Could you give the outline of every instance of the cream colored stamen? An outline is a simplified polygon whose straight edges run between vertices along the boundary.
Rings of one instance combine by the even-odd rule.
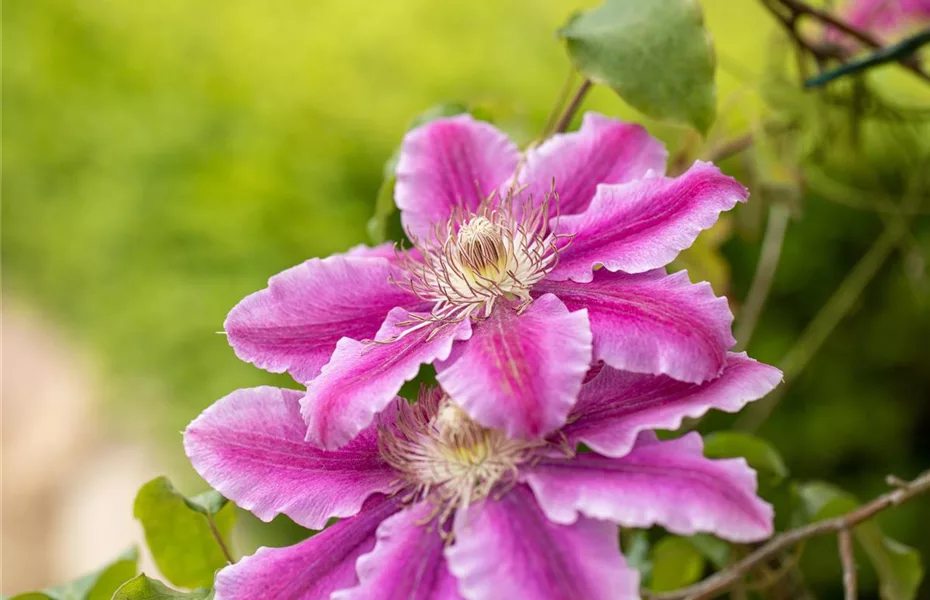
[[[469,317],[484,318],[489,316],[498,300],[516,301],[518,310],[525,308],[532,300],[531,289],[557,266],[560,240],[564,237],[553,233],[549,228],[548,200],[536,206],[528,196],[518,207],[513,197],[499,202],[491,196],[476,210],[456,209],[448,221],[435,225],[431,238],[414,240],[419,256],[406,255],[405,265],[409,274],[405,282],[397,281],[425,301],[432,302],[431,321],[456,322]]]
[[[527,441],[508,438],[502,431],[486,428],[475,422],[458,406],[439,392],[431,391],[422,394],[416,405],[401,404],[395,427],[381,427],[379,442],[384,460],[401,473],[405,479],[410,501],[429,500],[437,506],[437,513],[442,521],[456,509],[486,497],[497,487],[511,484],[516,480],[517,468],[534,457],[537,450],[546,445],[545,441]]]
[[[503,240],[500,228],[484,216],[479,216],[472,219],[463,225],[456,236],[456,251],[465,275],[471,279],[473,284],[483,280],[490,282],[498,282],[506,271],[508,259],[508,253]]]

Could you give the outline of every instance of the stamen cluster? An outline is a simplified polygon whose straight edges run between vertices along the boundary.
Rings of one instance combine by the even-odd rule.
[[[379,446],[382,457],[403,476],[402,489],[407,493],[404,502],[431,501],[435,506],[441,522],[456,509],[486,497],[497,488],[505,489],[515,481],[518,467],[532,460],[539,450],[548,444],[544,440],[528,441],[509,438],[501,431],[483,427],[474,421],[437,388],[423,390],[416,404],[401,403],[395,424],[388,426],[382,425],[379,430]]]
[[[529,198],[517,204],[512,191],[507,198],[498,204],[491,195],[475,212],[460,208],[455,211],[449,220],[434,227],[431,238],[413,240],[421,258],[405,255],[407,269],[410,274],[404,285],[420,298],[434,303],[431,320],[453,322],[474,316],[480,318],[489,316],[498,298],[520,301],[519,311],[531,302],[530,289],[558,264],[557,236],[550,231],[548,200],[535,207]]]

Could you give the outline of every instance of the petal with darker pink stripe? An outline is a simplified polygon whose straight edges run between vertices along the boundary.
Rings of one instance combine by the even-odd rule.
[[[684,381],[697,383],[716,377],[725,365],[727,350],[736,343],[731,333],[732,316],[725,298],[717,297],[708,283],[691,284],[686,271],[666,276],[660,269],[635,275],[597,270],[588,283],[544,280],[534,291],[555,294],[572,310],[587,309],[592,327],[595,360],[602,360],[615,368],[642,373],[663,374]]]
[[[466,320],[455,323],[433,323],[427,321],[429,314],[411,314],[401,308],[390,312],[374,342],[361,342],[346,338],[340,340],[330,362],[324,366],[319,376],[308,385],[307,392],[301,402],[302,414],[307,424],[306,440],[322,448],[335,449],[346,444],[371,423],[375,415],[384,410],[397,394],[404,383],[414,378],[422,365],[448,358],[454,341],[468,339],[472,333],[470,321]]]
[[[748,190],[732,178],[722,174],[716,166],[698,161],[685,173],[677,177],[648,177],[624,184],[599,186],[589,208],[582,214],[565,216],[552,221],[553,231],[565,237],[558,266],[549,274],[550,278],[586,282],[591,280],[595,268],[600,265],[610,271],[638,273],[666,266],[683,250],[690,247],[700,232],[712,226],[723,211],[727,211],[748,198]]]
[[[587,314],[584,310],[570,312],[555,295],[547,294],[535,300],[521,313],[499,303],[488,319],[476,323],[471,340],[457,346],[448,360],[437,364],[437,379],[447,394],[474,419],[486,426],[503,430],[512,437],[533,438],[543,436],[562,425],[575,401],[591,359],[591,335]]]

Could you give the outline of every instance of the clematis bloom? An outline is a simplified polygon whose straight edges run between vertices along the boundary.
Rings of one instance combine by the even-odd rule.
[[[925,23],[930,21],[930,0],[854,0],[843,7],[849,24],[863,30],[883,33],[900,29],[910,24]]]
[[[328,452],[305,441],[299,392],[269,387],[240,390],[220,400],[190,424],[185,433],[185,449],[196,471],[220,492],[265,521],[282,512],[306,528],[322,529],[333,516],[343,519],[304,542],[285,548],[264,548],[219,572],[215,586],[216,600],[313,600],[327,598],[338,600],[490,600],[498,598],[620,600],[639,597],[638,573],[626,566],[618,547],[618,526],[645,528],[658,524],[679,535],[707,532],[738,542],[759,541],[772,533],[773,508],[756,496],[756,476],[743,459],[711,460],[703,457],[701,439],[695,432],[671,441],[657,441],[651,429],[678,427],[685,416],[699,416],[711,408],[734,411],[771,390],[782,377],[778,370],[733,353],[720,376],[705,384],[689,384],[664,376],[636,374],[603,367],[586,382],[565,426],[546,439],[520,440],[476,423],[440,389],[425,390],[415,405],[397,398],[379,418],[342,449]],[[594,452],[573,453],[582,441]]]
[[[841,6],[840,15],[848,24],[859,30],[876,35],[881,38],[893,37],[910,27],[930,23],[930,0],[850,0]],[[829,26],[825,31],[825,39],[841,45],[854,52],[860,45],[848,35]]]
[[[712,165],[698,162],[678,178],[663,177],[667,151],[641,127],[588,113],[578,132],[558,135],[522,154],[502,132],[467,115],[438,120],[410,132],[403,141],[397,166],[396,203],[414,248],[402,253],[386,245],[308,261],[271,278],[268,287],[246,298],[231,311],[224,328],[238,357],[274,372],[286,371],[308,388],[302,403],[309,441],[331,450],[343,445],[368,426],[423,364],[435,364],[439,381],[470,418],[524,440],[544,436],[564,425],[592,359],[623,370],[662,375],[696,384],[719,376],[734,341],[730,332],[732,317],[725,299],[715,297],[708,283],[692,284],[685,273],[666,275],[664,268],[724,211],[747,198],[747,189]]]

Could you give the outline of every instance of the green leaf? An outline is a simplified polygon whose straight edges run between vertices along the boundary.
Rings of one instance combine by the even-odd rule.
[[[674,536],[669,536],[662,539],[653,547],[651,555],[652,568],[649,588],[653,591],[658,592],[669,591],[689,585],[699,580],[704,572],[705,562],[704,558],[698,550],[686,539]]]
[[[652,567],[649,556],[650,546],[648,532],[644,530],[623,530],[621,533],[621,546],[627,562],[627,566],[640,572],[642,579],[646,580],[651,572]]]
[[[718,569],[722,569],[728,565],[730,553],[730,544],[709,534],[696,534],[685,538],[689,543]]]
[[[209,600],[213,598],[213,592],[209,589],[199,589],[189,592],[183,592],[172,589],[158,581],[141,574],[137,577],[127,582],[117,590],[111,600],[172,600],[176,599],[197,600]]]
[[[915,598],[924,573],[920,555],[916,550],[884,535],[880,527],[873,519],[856,526],[854,530],[855,538],[862,548],[877,573],[880,583],[879,587],[880,595],[883,600],[911,600]],[[799,487],[799,494],[809,517],[812,522],[835,517],[848,513],[860,506],[860,502],[851,494],[831,484],[823,482],[812,482]]]
[[[33,592],[16,595],[10,600],[110,600],[114,593],[122,584],[136,575],[137,568],[138,554],[135,548],[131,548],[121,555],[113,562],[99,570],[81,577],[73,582],[59,586],[52,587],[41,592]]]
[[[750,466],[762,475],[766,476],[773,485],[781,482],[788,474],[788,470],[779,452],[767,441],[747,433],[732,431],[721,431],[709,435],[705,438],[704,455],[710,458],[728,458],[741,457],[745,458]]]
[[[208,519],[211,515],[218,532],[227,541],[235,520],[235,506],[218,495],[202,494],[189,500],[177,492],[166,477],[159,477],[145,484],[139,491],[135,500],[134,515],[142,524],[148,546],[159,569],[167,579],[176,585],[189,588],[206,587],[212,584],[215,571],[226,565],[227,561],[218,542],[212,532]]]
[[[577,69],[592,81],[608,85],[629,104],[650,117],[688,123],[704,134],[714,122],[716,110],[716,91],[714,81],[715,60],[711,41],[703,25],[703,18],[700,7],[695,0],[650,0],[646,1],[606,0],[599,8],[573,15],[558,33],[565,40],[568,52]]]
[[[212,489],[191,498],[183,498],[188,507],[207,516],[213,516],[217,514],[228,504],[228,500],[217,491]]]

